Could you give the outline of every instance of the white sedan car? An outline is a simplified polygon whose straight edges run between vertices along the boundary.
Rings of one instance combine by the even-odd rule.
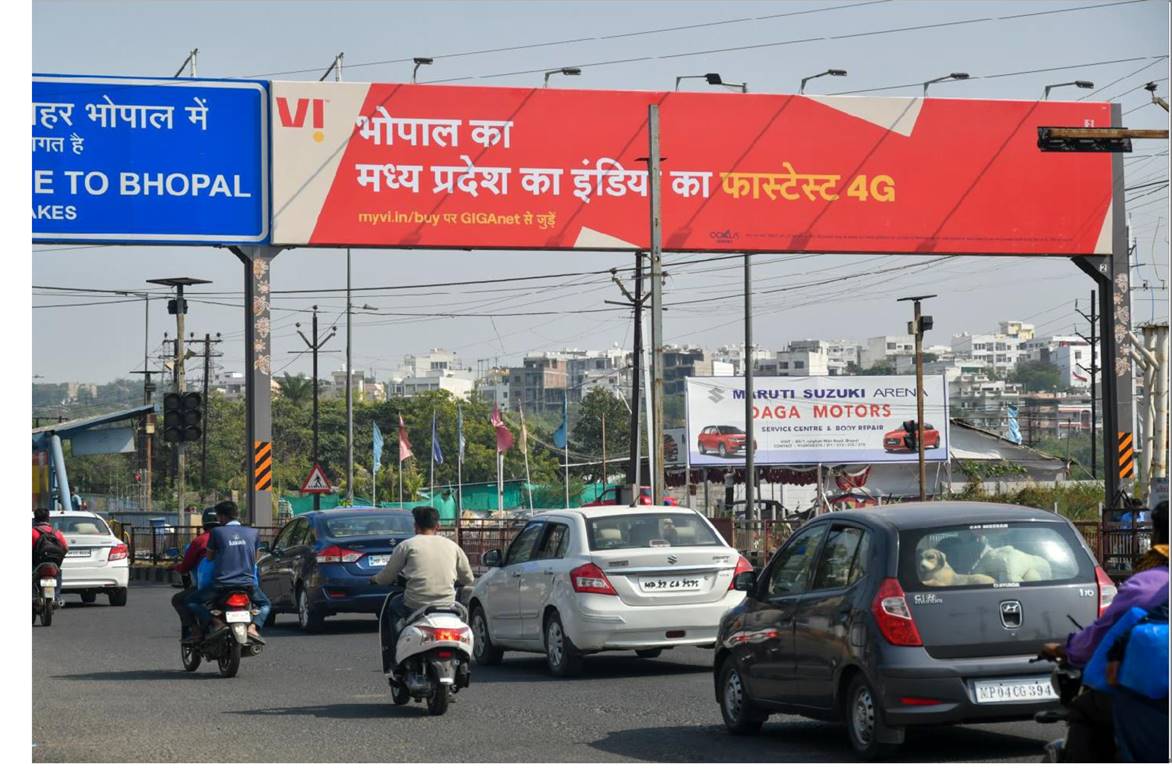
[[[94,513],[82,511],[55,511],[50,514],[51,525],[63,534],[68,544],[68,551],[62,566],[62,594],[80,594],[83,603],[93,603],[99,593],[107,594],[111,606],[125,606],[127,601],[129,570],[128,550],[126,544],[116,537],[103,519]]]
[[[488,551],[481,560],[490,570],[476,582],[469,602],[475,660],[480,664],[498,664],[505,649],[545,653],[551,673],[562,676],[578,672],[584,654],[610,650],[635,650],[640,657],[657,657],[663,649],[686,645],[713,646],[722,614],[742,601],[744,594],[731,588],[734,575],[753,569],[700,514],[687,508],[604,506],[551,511],[534,517],[513,540],[506,552]]]

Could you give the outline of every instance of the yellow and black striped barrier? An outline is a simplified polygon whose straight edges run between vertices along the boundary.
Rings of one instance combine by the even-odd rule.
[[[1133,477],[1135,465],[1134,462],[1134,445],[1133,434],[1129,432],[1120,432],[1118,435],[1118,457],[1119,479],[1125,479]]]
[[[271,488],[272,478],[272,443],[268,441],[254,441],[254,459],[255,491],[267,491]]]

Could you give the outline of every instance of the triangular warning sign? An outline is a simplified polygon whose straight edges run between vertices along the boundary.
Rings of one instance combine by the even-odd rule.
[[[326,494],[332,492],[332,487],[324,471],[319,464],[315,463],[300,490],[301,493],[314,494]]]

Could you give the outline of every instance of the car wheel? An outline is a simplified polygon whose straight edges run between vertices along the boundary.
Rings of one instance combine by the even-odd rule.
[[[581,671],[582,661],[582,656],[565,631],[558,613],[552,612],[547,619],[544,632],[547,663],[552,674],[558,677],[567,677],[575,675]]]
[[[651,659],[659,657],[662,654],[663,648],[655,648],[653,649],[648,649],[636,650],[636,655],[640,658]]]
[[[503,656],[503,650],[493,644],[488,629],[487,620],[482,608],[478,605],[472,612],[471,621],[471,626],[473,634],[473,657],[478,665],[488,666],[500,664]]]
[[[727,449],[724,443],[720,443],[718,449],[719,456],[723,458],[727,456]]]
[[[722,665],[720,679],[720,691],[721,713],[727,729],[733,734],[740,735],[756,733],[760,730],[767,716],[759,711],[749,699],[747,691],[734,657],[729,656]]]
[[[324,617],[310,605],[307,592],[303,586],[299,586],[297,590],[298,619],[300,628],[307,633],[313,634],[321,631],[324,623]]]
[[[846,707],[844,712],[851,745],[857,754],[866,760],[874,760],[894,752],[895,746],[878,742],[877,733],[883,721],[883,713],[881,704],[864,676],[860,674],[853,679],[849,687],[845,703]]]
[[[82,603],[87,604],[92,604],[96,602],[97,593],[91,592],[83,592],[81,595],[81,599]]]
[[[121,607],[127,605],[128,593],[128,589],[125,587],[119,587],[108,591],[109,604],[112,606]]]

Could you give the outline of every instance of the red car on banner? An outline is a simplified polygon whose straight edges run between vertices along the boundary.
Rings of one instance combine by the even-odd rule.
[[[899,428],[885,433],[884,438],[884,450],[890,453],[910,453],[915,450],[907,445],[907,438],[914,436],[914,421],[909,421]],[[941,442],[940,433],[932,424],[925,423],[922,437],[925,450],[939,448]]]
[[[745,446],[746,433],[738,427],[726,425],[711,425],[702,429],[698,437],[698,452],[703,455],[716,454],[722,457],[727,456],[741,454]],[[757,444],[754,440],[754,450],[757,451]]]

